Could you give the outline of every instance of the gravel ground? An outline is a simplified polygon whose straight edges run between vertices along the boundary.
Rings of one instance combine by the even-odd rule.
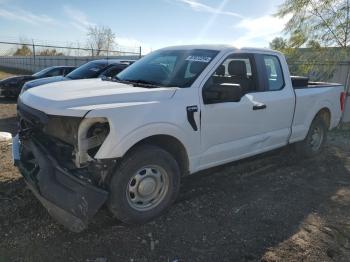
[[[0,261],[94,261],[98,262],[113,261],[350,261],[350,126],[331,133],[325,152],[312,159],[300,159],[288,148],[196,174],[183,179],[179,199],[168,212],[156,220],[144,225],[131,227],[123,224],[112,217],[104,207],[99,211],[87,230],[78,234],[69,232],[55,222],[27,188],[16,168],[12,166],[9,141],[0,143]],[[16,128],[15,113],[15,101],[0,99],[0,130],[14,133]]]
[[[4,79],[8,77],[13,76],[13,74],[6,72],[0,71],[0,79]]]

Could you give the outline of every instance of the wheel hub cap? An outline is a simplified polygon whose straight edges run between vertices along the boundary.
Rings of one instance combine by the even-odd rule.
[[[162,167],[158,166],[148,166],[140,169],[130,178],[126,191],[127,200],[130,206],[135,209],[139,211],[146,211],[151,209],[158,205],[164,198],[168,191],[169,183],[169,178],[167,173]]]
[[[315,151],[317,151],[320,147],[322,143],[324,134],[320,128],[315,128],[312,133],[310,142],[311,148]]]
[[[144,179],[140,182],[138,189],[138,192],[143,196],[147,196],[151,194],[155,191],[156,187],[156,181],[152,178],[148,177]]]

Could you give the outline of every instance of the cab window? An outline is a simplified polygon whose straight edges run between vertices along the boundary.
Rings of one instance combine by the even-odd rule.
[[[113,66],[107,70],[103,73],[102,72],[101,76],[109,77],[113,77],[117,75],[119,73],[125,68],[121,66]]]
[[[68,67],[64,69],[64,74],[62,75],[66,75],[75,69],[74,67]]]
[[[63,75],[63,69],[61,68],[57,68],[53,69],[46,73],[46,77],[58,76]]]
[[[256,92],[256,72],[253,67],[253,56],[246,54],[234,54],[236,55],[231,55],[225,59],[225,60],[216,70],[212,76],[208,80],[206,85],[215,84],[219,84],[225,86],[233,84],[241,86],[242,93],[243,95],[252,92]]]
[[[263,57],[265,69],[266,69],[267,85],[267,90],[270,91],[275,91],[283,89],[284,85],[285,85],[281,65],[279,60],[277,56],[269,55],[264,55]]]

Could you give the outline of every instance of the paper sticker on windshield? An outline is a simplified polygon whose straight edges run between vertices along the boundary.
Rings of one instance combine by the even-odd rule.
[[[209,63],[210,62],[212,58],[207,56],[189,56],[185,59],[188,61],[192,61],[197,62]]]

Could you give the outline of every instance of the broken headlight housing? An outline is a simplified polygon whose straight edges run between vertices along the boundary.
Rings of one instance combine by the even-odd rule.
[[[52,136],[61,140],[64,142],[69,144],[75,147],[77,146],[77,135],[80,123],[83,120],[79,117],[75,117],[57,116],[49,116],[48,119],[47,123],[45,124],[43,128],[43,132],[48,135]]]
[[[74,148],[72,152],[73,161],[76,167],[83,167],[90,161],[94,160],[94,157],[103,143],[110,131],[108,120],[105,118],[86,118],[74,117],[54,116],[50,116],[43,128],[43,132],[48,135],[56,138],[70,145]]]
[[[108,120],[105,118],[86,118],[81,121],[78,131],[77,143],[77,147],[75,151],[76,155],[75,156],[75,166],[80,167],[88,162],[93,160],[96,154],[101,146],[108,135],[110,130]]]

